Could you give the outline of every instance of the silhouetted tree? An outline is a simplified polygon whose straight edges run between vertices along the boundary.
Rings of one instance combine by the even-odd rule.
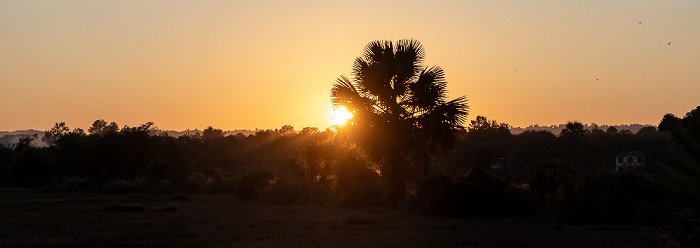
[[[202,131],[202,139],[208,140],[209,139],[221,138],[224,137],[224,133],[223,130],[219,129],[215,129],[211,126],[208,126],[208,128]]]
[[[473,120],[472,120],[468,128],[468,132],[477,132],[481,131],[509,133],[510,135],[510,126],[506,123],[499,123],[493,119],[489,121],[486,117],[482,116],[478,116]]]
[[[45,132],[43,138],[42,136],[42,141],[43,141],[50,145],[54,144],[57,139],[58,139],[70,131],[65,122],[57,122],[49,131]]]
[[[300,134],[306,135],[318,133],[319,131],[317,127],[305,127],[301,130]]]
[[[88,132],[92,135],[98,135],[102,136],[107,133],[112,132],[119,132],[119,128],[117,124],[118,123],[112,122],[108,124],[107,123],[104,119],[98,119],[100,120],[96,120],[88,130]]]
[[[31,143],[35,136],[27,136],[19,139],[19,141],[15,146],[7,168],[7,182],[13,186],[34,186],[45,185],[49,183],[52,175],[55,173],[52,169],[46,154],[39,148],[31,146]],[[60,126],[57,122],[57,126],[61,127],[65,127],[65,124]]]
[[[686,113],[686,115],[682,118],[677,117],[671,113],[664,115],[658,127],[659,131],[668,132],[672,135],[674,140],[688,152],[696,161],[700,162],[700,105],[694,109]]]
[[[521,164],[527,171],[532,170],[536,164],[542,163],[542,161],[551,160],[555,158],[559,151],[557,144],[557,137],[552,132],[545,130],[528,130],[517,135],[517,139],[518,141],[516,150],[517,162]]]
[[[289,125],[284,125],[279,131],[280,134],[283,135],[291,135],[295,133],[294,128],[293,126]]]
[[[510,131],[510,126],[506,123],[499,123],[495,120],[489,120],[483,116],[478,116],[470,123],[465,136],[464,141],[461,145],[461,149],[466,149],[469,159],[473,159],[473,164],[479,166],[486,168],[496,159],[507,157],[507,148],[513,144],[513,137]]]
[[[572,167],[577,157],[579,159],[582,152],[581,148],[584,144],[586,136],[589,132],[584,127],[582,123],[578,122],[567,122],[564,129],[561,132],[559,136],[561,142],[571,159]]]
[[[462,124],[468,115],[468,107],[464,96],[448,101],[445,76],[443,71],[439,66],[428,67],[423,65],[424,51],[419,42],[414,40],[401,40],[396,43],[389,41],[373,41],[366,46],[361,56],[356,58],[352,71],[352,80],[342,75],[337,79],[331,91],[331,101],[334,107],[344,107],[354,116],[341,131],[351,134],[351,138],[369,151],[373,157],[379,161],[386,190],[384,198],[389,203],[394,204],[403,198],[406,188],[406,180],[413,174],[427,174],[429,167],[428,148],[452,146],[456,141],[456,134],[463,129]]]
[[[666,132],[675,131],[681,124],[681,119],[670,113],[668,113],[663,116],[661,121],[658,127],[659,131],[668,131]]]

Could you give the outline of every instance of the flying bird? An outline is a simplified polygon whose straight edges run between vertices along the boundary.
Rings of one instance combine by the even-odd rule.
[[[667,44],[670,45],[672,43],[670,42]]]
[[[640,26],[642,23],[643,22],[639,22]]]

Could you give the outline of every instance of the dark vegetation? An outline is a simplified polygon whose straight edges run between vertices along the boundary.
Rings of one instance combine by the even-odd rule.
[[[353,208],[386,207],[429,216],[476,217],[502,217],[547,214],[564,223],[579,224],[601,223],[616,224],[669,225],[661,241],[672,247],[693,247],[699,243],[700,162],[700,106],[680,118],[667,113],[657,128],[645,127],[635,133],[610,127],[603,130],[594,125],[588,128],[577,122],[570,122],[558,135],[547,131],[526,131],[513,136],[509,125],[479,116],[465,127],[467,112],[466,97],[447,100],[445,75],[440,68],[422,66],[423,51],[418,41],[404,40],[394,44],[387,42],[372,42],[355,62],[351,79],[341,76],[333,87],[331,95],[333,105],[346,107],[355,116],[344,125],[323,131],[313,128],[303,128],[300,132],[288,125],[276,130],[266,130],[247,136],[241,134],[225,136],[222,130],[209,127],[201,133],[173,137],[159,130],[150,122],[136,127],[120,126],[99,119],[87,130],[68,128],[62,121],[46,132],[42,139],[49,147],[31,146],[32,136],[25,137],[12,147],[0,147],[0,185],[10,187],[42,187],[55,191],[80,191],[113,194],[151,194],[200,193],[230,194],[244,200],[257,200],[277,204],[309,204],[338,205]],[[644,166],[616,166],[615,155],[633,150],[645,152]],[[147,206],[115,203],[104,208],[116,211],[151,211]],[[372,224],[364,219],[347,219],[348,223],[355,225]]]

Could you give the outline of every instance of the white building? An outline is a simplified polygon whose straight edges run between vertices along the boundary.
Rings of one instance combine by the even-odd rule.
[[[634,150],[628,152],[622,153],[615,155],[616,163],[616,172],[622,166],[642,166],[644,165],[645,155],[644,153]]]

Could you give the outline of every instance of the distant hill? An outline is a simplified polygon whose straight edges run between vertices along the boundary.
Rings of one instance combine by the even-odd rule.
[[[189,130],[181,131],[168,130],[162,131],[173,137],[179,137],[183,135],[193,135],[197,133],[202,134],[203,130],[193,129],[195,130],[191,130],[187,129]],[[255,130],[239,129],[235,129],[237,130],[232,130],[224,131],[224,136],[235,135],[239,133],[241,133],[245,136],[253,135],[257,132]]]
[[[515,135],[523,132],[529,130],[546,130],[551,132],[557,135],[565,128],[565,124],[554,125],[546,126],[540,126],[536,124],[523,128],[519,127],[515,127],[511,128],[511,133]],[[628,125],[611,125],[619,131],[625,130],[629,130],[633,133],[638,132],[641,128],[648,127],[655,127],[657,126],[646,124],[632,124]],[[599,129],[604,131],[611,127],[610,125],[598,125],[594,123],[592,124],[584,124],[584,129],[590,130],[597,125]]]
[[[0,145],[7,147],[18,143],[20,138],[36,135],[37,138],[32,141],[31,144],[38,147],[46,146],[46,144],[40,140],[42,136],[43,138],[44,131],[29,129],[31,130],[27,130],[5,131],[0,131]]]

